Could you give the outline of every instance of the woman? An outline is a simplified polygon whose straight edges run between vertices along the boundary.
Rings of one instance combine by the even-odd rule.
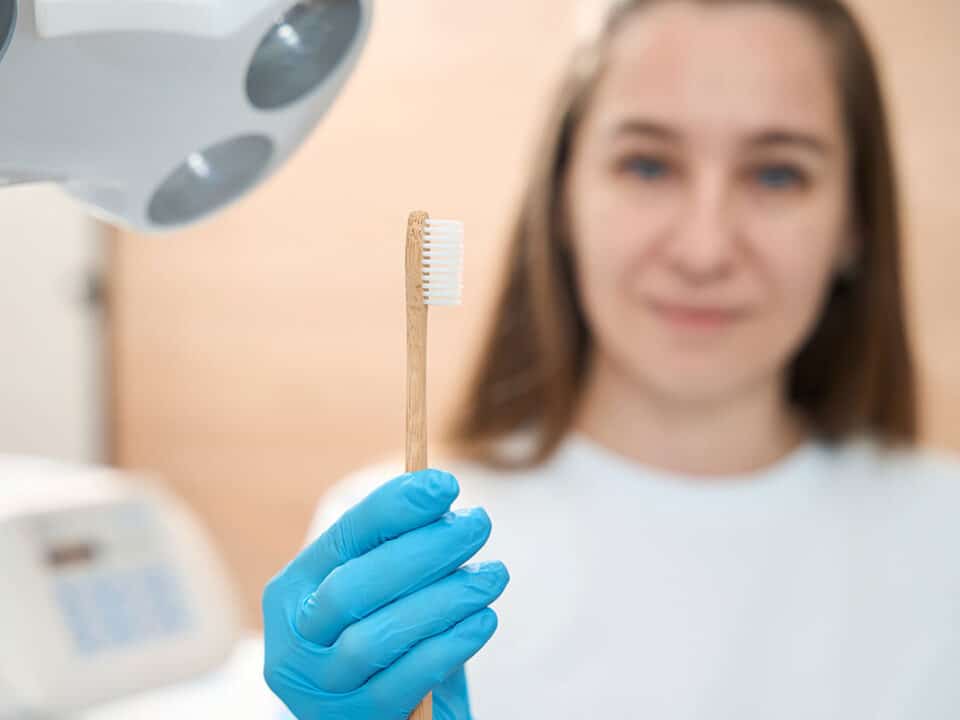
[[[883,105],[873,61],[857,25],[837,0],[633,0],[617,4],[596,44],[574,64],[527,194],[514,239],[505,291],[455,435],[465,458],[453,464],[465,501],[487,510],[448,514],[459,488],[452,476],[438,471],[398,477],[336,520],[343,510],[388,476],[379,468],[350,479],[334,490],[317,519],[321,537],[270,584],[265,595],[268,682],[299,718],[404,718],[428,690],[435,690],[434,718],[471,718],[465,679],[478,718],[944,718],[960,712],[960,644],[953,637],[960,600],[960,570],[953,561],[960,474],[954,465],[910,448],[916,434],[914,379],[905,330],[895,178]],[[501,562],[459,567],[487,542],[492,516],[498,525],[487,551],[505,560],[515,581],[498,606],[503,622],[496,643],[461,669],[493,634],[497,619],[489,608],[509,579]]]

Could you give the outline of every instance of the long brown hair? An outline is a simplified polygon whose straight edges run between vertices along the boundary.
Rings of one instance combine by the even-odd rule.
[[[792,361],[788,381],[789,398],[823,440],[838,441],[860,432],[886,442],[913,442],[916,435],[915,381],[906,328],[901,261],[901,231],[895,168],[886,113],[875,61],[860,26],[839,0],[696,0],[705,4],[754,2],[792,9],[812,18],[827,39],[834,56],[852,162],[852,212],[861,245],[856,271],[837,279],[815,331]],[[567,245],[563,187],[571,157],[573,140],[602,72],[611,41],[629,15],[665,0],[625,0],[614,5],[597,40],[574,59],[548,122],[512,235],[505,277],[489,333],[450,438],[460,451],[492,463],[501,459],[496,451],[499,441],[521,430],[533,431],[534,448],[519,464],[537,463],[549,457],[573,424],[593,340],[578,295],[573,262]]]

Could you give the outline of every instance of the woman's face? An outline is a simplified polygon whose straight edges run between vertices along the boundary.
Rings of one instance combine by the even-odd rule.
[[[576,136],[565,192],[582,301],[603,363],[660,396],[690,401],[723,398],[758,383],[782,382],[788,364],[814,328],[833,278],[855,252],[850,216],[848,153],[834,71],[825,41],[811,22],[793,11],[764,5],[732,4],[720,8],[672,1],[636,13],[621,29],[611,48],[609,63]]]

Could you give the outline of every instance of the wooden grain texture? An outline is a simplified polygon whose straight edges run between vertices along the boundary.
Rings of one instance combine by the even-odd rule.
[[[427,350],[428,308],[425,302],[422,278],[424,225],[428,216],[426,212],[418,211],[410,214],[405,242],[406,324],[407,342],[405,452],[405,466],[407,473],[427,469]]]
[[[423,258],[424,226],[429,214],[422,211],[410,213],[405,244],[405,269],[407,328],[406,419],[405,467],[407,472],[427,469],[427,346],[428,308],[425,302],[423,286]],[[410,720],[432,720],[432,696],[428,694],[410,716]]]

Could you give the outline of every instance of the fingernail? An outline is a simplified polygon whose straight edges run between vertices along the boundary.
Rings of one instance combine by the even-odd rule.
[[[482,508],[471,508],[473,509],[459,510],[452,512],[454,522],[462,523],[471,530],[471,538],[475,540],[488,536],[491,529],[491,523],[488,513]]]
[[[470,521],[476,521],[488,524],[490,521],[489,516],[484,508],[480,507],[473,507],[475,508],[464,509],[460,509],[452,511],[453,516],[457,519],[462,519]]]
[[[481,632],[485,633],[489,633],[496,629],[498,623],[498,619],[495,613],[489,609],[480,612],[478,620],[478,625]]]
[[[505,565],[500,561],[481,563],[477,568],[476,579],[479,584],[485,589],[491,592],[497,592],[503,589],[509,581],[509,573]]]

